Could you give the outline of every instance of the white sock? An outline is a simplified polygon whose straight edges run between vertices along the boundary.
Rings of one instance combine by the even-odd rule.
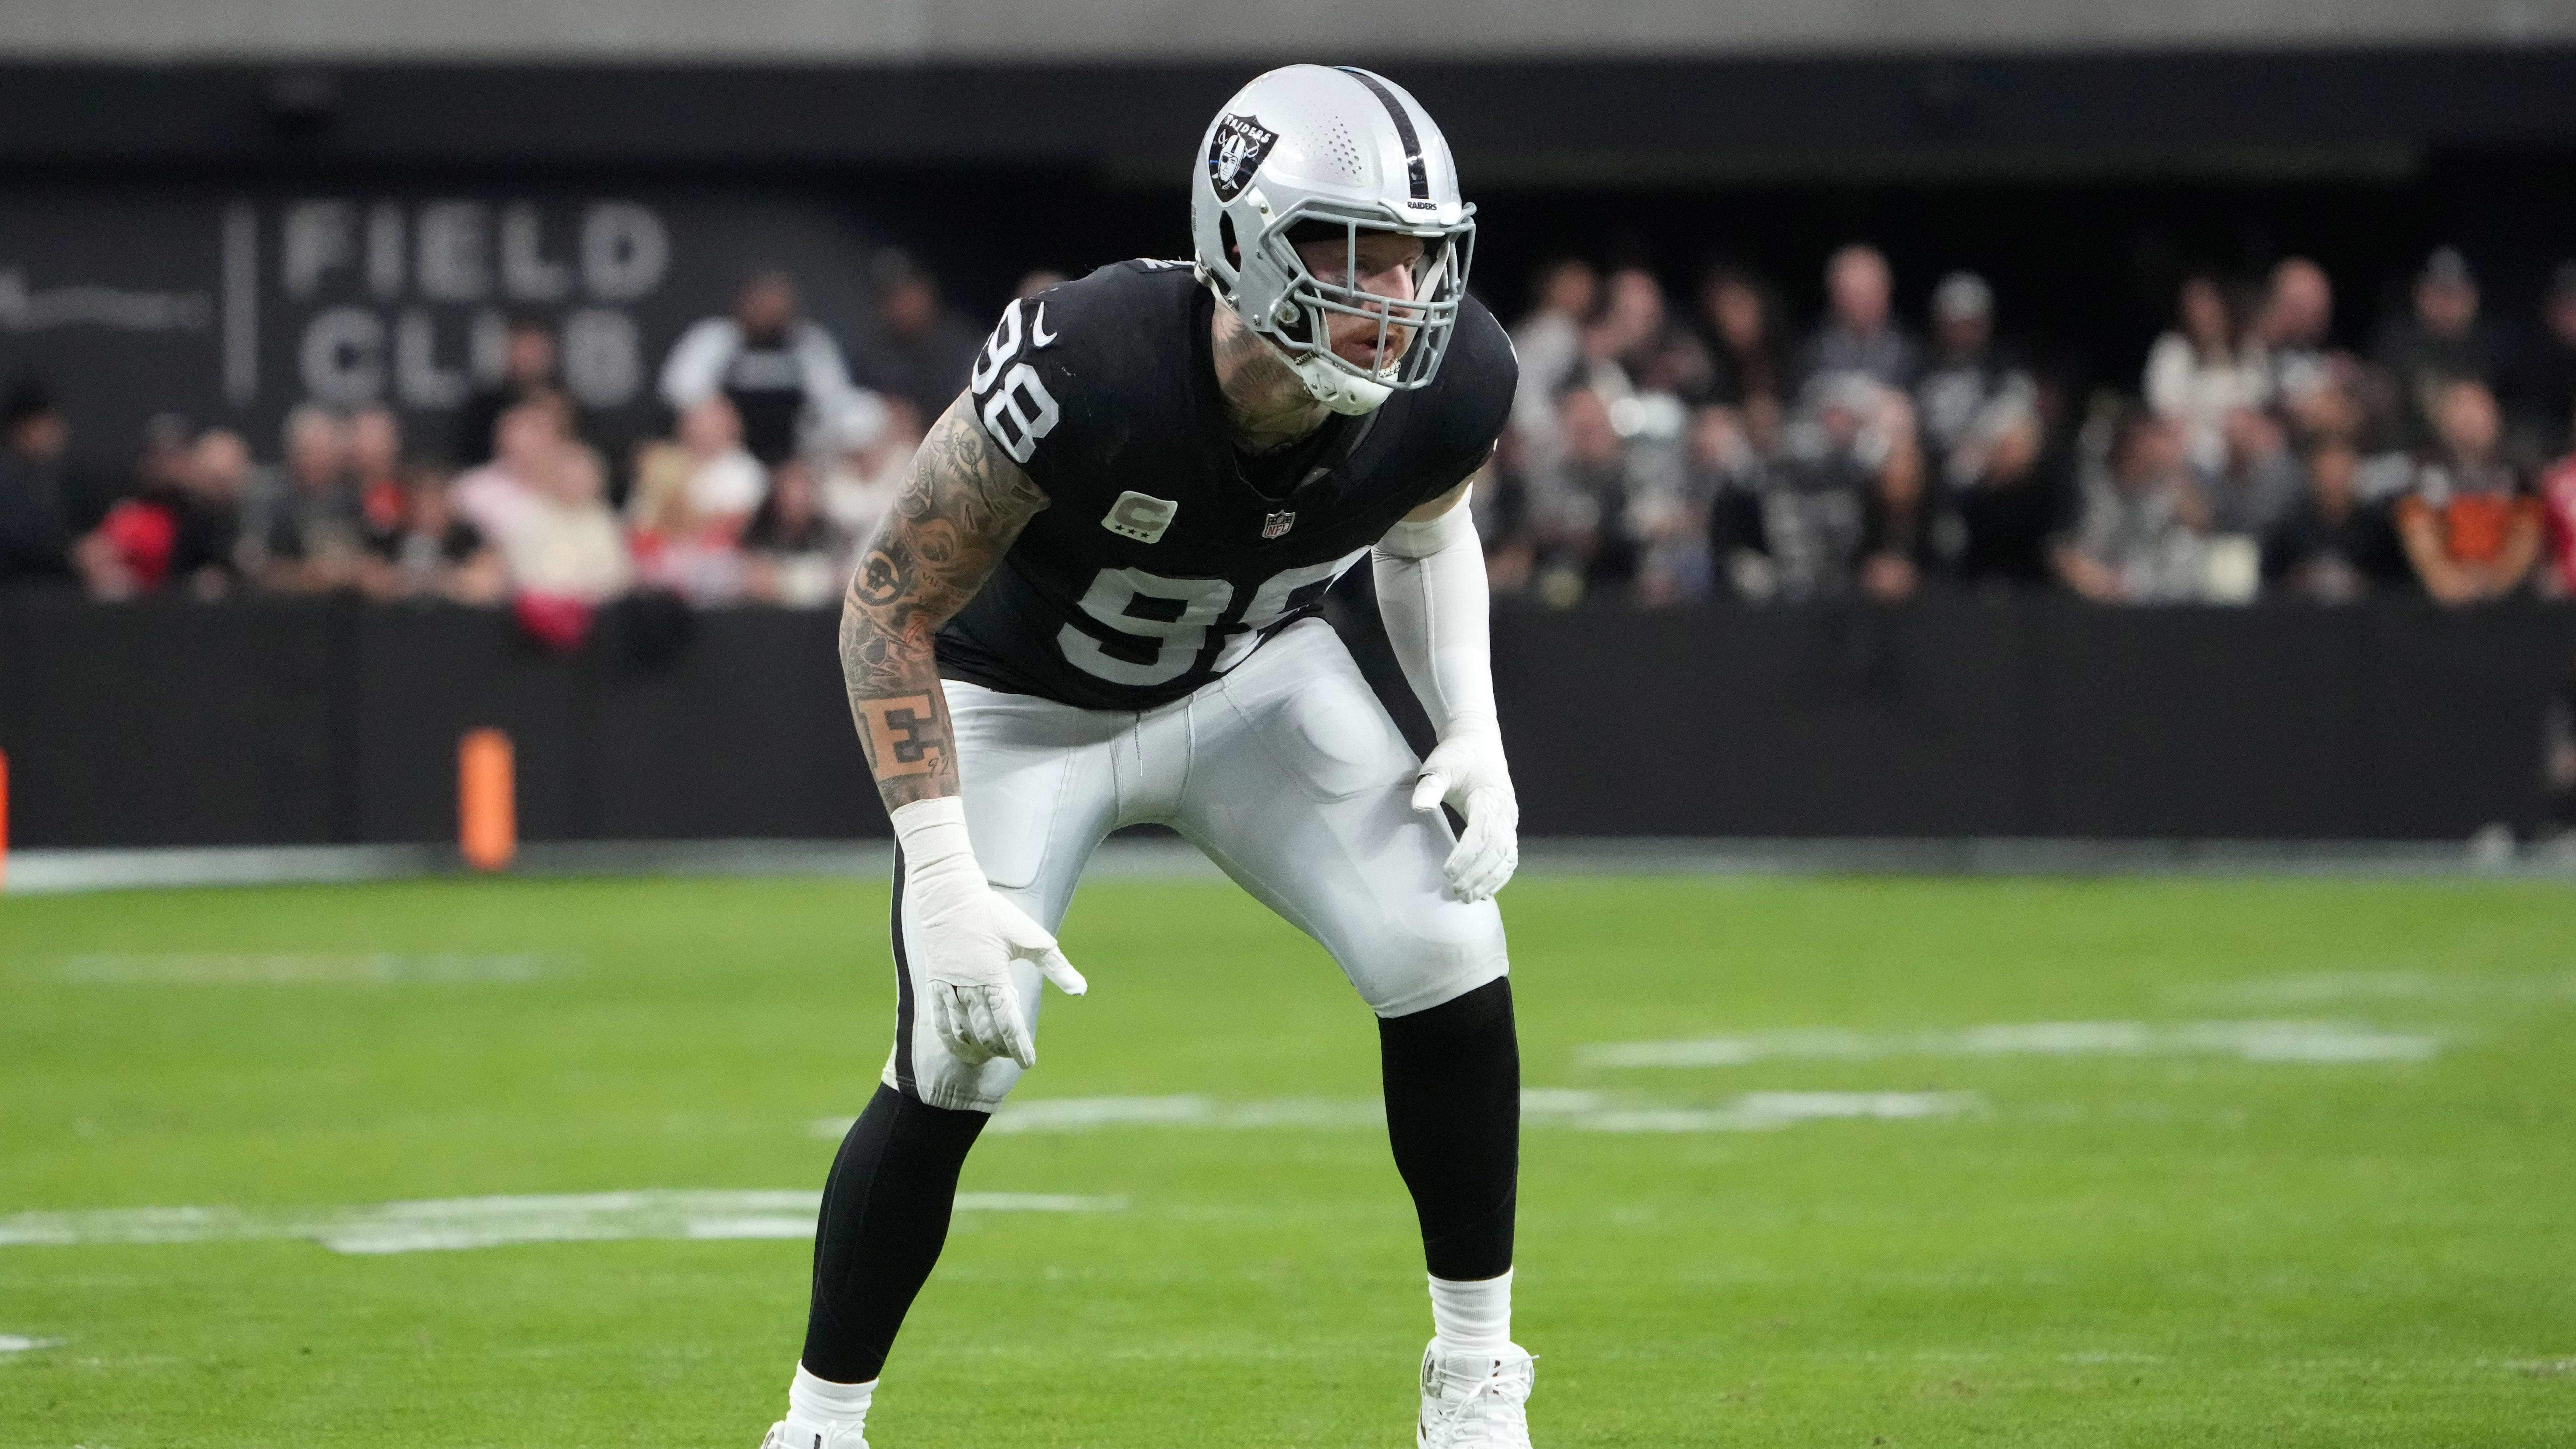
[[[813,1375],[799,1363],[789,1391],[789,1423],[814,1431],[841,1427],[861,1435],[878,1379],[854,1385],[831,1382]]]
[[[1511,1336],[1511,1270],[1488,1280],[1460,1281],[1429,1277],[1429,1290],[1432,1301],[1436,1341],[1444,1353],[1499,1353],[1509,1345]]]

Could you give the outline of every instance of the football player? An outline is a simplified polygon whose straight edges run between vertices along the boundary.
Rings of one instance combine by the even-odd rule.
[[[859,735],[895,827],[896,1034],[881,1086],[842,1144],[824,1191],[806,1344],[770,1449],[857,1449],[888,1346],[942,1248],[964,1157],[1034,1057],[1042,981],[1079,996],[1086,984],[1052,937],[1093,848],[1122,825],[1166,824],[1331,954],[1379,1021],[1387,1126],[1423,1234],[1435,1331],[1420,1368],[1419,1446],[1524,1446],[1533,1361],[1509,1336],[1520,1077],[1503,930],[1493,896],[1515,869],[1517,806],[1495,717],[1483,555],[1465,498],[1511,407],[1517,367],[1502,329],[1464,289],[1475,227],[1442,132],[1409,93],[1368,70],[1300,65],[1260,75],[1209,126],[1193,180],[1194,262],[1124,261],[1010,305],[975,360],[968,389],[930,429],[899,502],[867,546],[844,607],[842,662]],[[1331,583],[1367,556],[1394,651],[1437,731],[1437,748],[1417,761],[1317,608]]]

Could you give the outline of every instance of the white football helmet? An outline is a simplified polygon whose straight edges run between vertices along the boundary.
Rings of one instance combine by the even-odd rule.
[[[1255,77],[1224,106],[1206,133],[1193,190],[1192,223],[1197,277],[1252,331],[1278,349],[1315,398],[1338,413],[1366,414],[1396,392],[1431,382],[1452,335],[1472,255],[1475,208],[1461,199],[1453,158],[1441,130],[1408,92],[1374,73],[1352,67],[1294,65]],[[1411,301],[1393,301],[1352,285],[1359,234],[1364,230],[1397,232],[1424,240]],[[1336,313],[1374,320],[1386,365],[1371,369],[1337,355],[1328,344],[1328,318]],[[1316,277],[1293,243],[1340,236],[1347,260],[1331,283]],[[1398,356],[1389,345],[1391,331],[1406,343]]]

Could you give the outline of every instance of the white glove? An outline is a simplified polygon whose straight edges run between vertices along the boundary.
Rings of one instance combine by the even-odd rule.
[[[1441,739],[1423,766],[1411,802],[1416,811],[1435,811],[1446,802],[1465,819],[1465,831],[1443,866],[1451,892],[1462,901],[1489,899],[1509,880],[1517,864],[1517,805],[1496,720],[1488,628],[1489,592],[1481,546],[1463,488],[1444,511],[1425,520],[1401,522],[1389,529],[1375,550],[1373,567],[1379,605],[1394,653]]]
[[[1035,1065],[1034,1048],[1015,985],[1012,962],[1027,959],[1069,995],[1083,995],[1088,984],[1061,952],[1053,936],[990,886],[974,857],[967,834],[962,800],[953,796],[910,802],[891,813],[904,858],[903,907],[913,945],[912,974],[932,1025],[950,1052],[967,1065],[1006,1055],[1023,1068]]]
[[[1497,726],[1482,722],[1455,730],[1435,747],[1423,766],[1410,802],[1416,811],[1435,811],[1444,803],[1456,808],[1465,819],[1464,833],[1443,866],[1452,894],[1471,903],[1492,897],[1511,877],[1517,865],[1517,803]]]

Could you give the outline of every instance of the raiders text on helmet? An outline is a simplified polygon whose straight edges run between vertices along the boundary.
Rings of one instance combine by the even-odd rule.
[[[1393,82],[1358,68],[1297,64],[1254,78],[1226,104],[1208,130],[1193,191],[1192,222],[1197,275],[1249,329],[1279,349],[1315,398],[1339,413],[1366,413],[1396,390],[1422,387],[1435,375],[1454,326],[1472,252],[1474,207],[1463,202],[1446,138],[1417,101]],[[1358,234],[1375,230],[1421,237],[1424,247],[1409,302],[1379,297],[1355,285]],[[1351,363],[1329,347],[1328,320],[1335,315],[1364,317],[1378,326],[1382,367]],[[1340,236],[1345,260],[1320,279],[1292,245],[1292,230],[1300,240]]]

